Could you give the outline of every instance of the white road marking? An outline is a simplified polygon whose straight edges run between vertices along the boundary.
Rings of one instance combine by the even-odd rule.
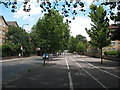
[[[80,63],[78,63],[74,60],[71,58],[76,64],[88,74],[95,80],[104,88],[106,88],[100,81],[93,76],[83,68],[82,67],[82,66],[78,64]]]
[[[73,90],[73,86],[71,74],[69,71],[68,74],[69,80],[70,90]],[[67,59],[65,58],[68,71],[69,69],[69,65]]]
[[[107,71],[103,70],[98,67],[93,65],[94,64],[91,64],[84,60],[80,59],[79,60],[83,61],[96,68],[104,72],[117,78],[120,79],[120,77],[113,74]]]

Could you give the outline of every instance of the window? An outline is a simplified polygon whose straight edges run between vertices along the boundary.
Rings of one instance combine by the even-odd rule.
[[[112,42],[112,45],[115,46],[115,42]]]
[[[3,30],[3,35],[5,35],[5,32]]]
[[[1,36],[1,32],[2,32],[0,28],[0,34]]]
[[[111,48],[108,48],[108,50],[111,50]]]
[[[0,23],[0,27],[2,25],[1,21]]]
[[[2,42],[5,43],[5,39],[4,38]]]
[[[112,50],[115,50],[115,48],[112,48]]]
[[[2,40],[0,37],[0,42],[1,44]]]
[[[5,27],[5,24],[3,24],[3,27]]]

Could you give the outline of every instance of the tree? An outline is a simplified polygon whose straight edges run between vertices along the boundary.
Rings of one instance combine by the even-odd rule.
[[[41,5],[39,5],[42,10],[40,11],[43,13],[50,12],[52,8],[53,8],[59,12],[60,11],[61,13],[61,10],[63,15],[64,13],[64,17],[69,17],[70,12],[71,13],[73,17],[73,21],[74,20],[76,15],[77,15],[78,12],[85,12],[84,8],[83,10],[84,4],[84,3],[80,1],[76,1],[73,5],[72,1],[73,3],[73,0],[70,0],[70,2],[66,1],[62,4],[59,4],[57,0],[55,2],[51,2],[43,0],[40,4]],[[11,7],[11,12],[15,13],[16,11],[17,13],[17,6],[19,6],[17,2],[17,0],[11,1],[10,0],[3,2],[4,1],[0,1],[0,4],[2,4],[7,8]],[[23,3],[23,11],[26,12],[30,12],[31,8],[32,8],[30,4],[28,7],[28,4],[29,0],[24,0]],[[76,8],[79,6],[82,7],[78,10],[75,10],[71,9],[70,11],[70,8]],[[70,23],[72,22],[67,19],[65,20],[69,23]],[[58,5],[59,7],[63,7],[58,9],[60,10],[57,9]],[[69,7],[69,8],[65,8],[65,7]],[[36,1],[39,2],[39,0]],[[29,15],[30,17],[30,14]]]
[[[87,41],[86,37],[81,35],[77,35],[76,38],[82,42],[85,43],[87,43]]]
[[[109,37],[110,33],[110,30],[108,29],[109,25],[109,20],[107,16],[106,15],[106,9],[105,11],[103,7],[99,5],[97,8],[97,6],[92,4],[90,7],[90,10],[92,11],[90,11],[88,16],[90,17],[92,22],[94,23],[90,25],[92,26],[91,29],[88,30],[87,28],[86,31],[92,39],[90,42],[92,45],[93,46],[98,47],[101,51],[101,65],[103,61],[102,60],[102,48],[109,45],[110,43],[110,35]]]
[[[50,53],[52,53],[56,51],[62,50],[68,47],[66,46],[68,42],[70,34],[69,26],[67,22],[64,23],[63,20],[63,18],[56,10],[52,9],[51,10],[49,13],[44,14],[44,16],[37,21],[36,25],[33,26],[31,34],[32,38],[32,42],[33,40],[36,47],[40,47],[41,48],[43,53],[45,52]],[[65,48],[64,46],[65,44]]]
[[[120,25],[114,25],[119,28],[114,29],[114,31],[111,31],[111,40],[120,40]]]
[[[81,41],[79,41],[76,48],[77,50],[81,55],[81,57],[83,53],[84,55],[84,51],[85,52],[87,48],[86,49],[86,44],[85,44]]]
[[[107,6],[108,4],[109,8],[109,9],[106,11],[110,13],[107,14],[110,14],[110,19],[114,21],[115,23],[115,24],[112,25],[119,27],[117,28],[119,29],[116,29],[110,33],[112,33],[112,35],[111,39],[114,40],[120,40],[120,23],[118,23],[116,22],[120,22],[120,11],[119,13],[120,7],[120,1],[118,0],[118,1],[104,2],[100,5],[104,5]],[[116,9],[119,11],[117,13],[113,11]]]
[[[16,51],[16,54],[15,55],[21,52],[20,50],[20,46],[22,45],[24,50],[25,50],[24,54],[27,56],[30,55],[31,50],[30,47],[31,47],[30,44],[30,40],[29,35],[26,31],[19,27],[13,26],[9,26],[8,28],[8,32],[6,34],[7,40],[7,44],[12,45],[14,46],[12,46],[13,48],[14,51],[15,49],[14,54]]]
[[[79,41],[79,40],[72,36],[70,38],[69,45],[69,49],[68,47],[69,52],[73,52],[72,53],[77,50],[77,45]]]
[[[116,23],[116,22],[120,22],[120,12],[117,12],[117,15],[115,15],[114,14],[113,19],[116,24],[112,24],[117,27],[119,27],[113,30],[115,31],[111,31],[112,36],[111,37],[112,40],[120,40],[120,23]]]

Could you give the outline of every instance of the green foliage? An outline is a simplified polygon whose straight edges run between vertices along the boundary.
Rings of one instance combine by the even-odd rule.
[[[68,47],[69,52],[74,53],[72,52],[77,51],[79,53],[84,53],[84,52],[87,48],[87,41],[85,37],[81,35],[77,35],[76,37],[70,37],[69,45],[69,49]]]
[[[86,37],[81,35],[77,35],[76,38],[82,42],[85,43],[87,43],[87,41]]]
[[[2,57],[8,56],[12,56],[12,51],[13,51],[11,46],[6,44],[3,44],[2,47]]]
[[[8,49],[10,49],[11,54],[6,55],[8,56],[13,55],[15,56],[19,54],[20,52],[21,54],[21,52],[20,48],[22,44],[24,51],[25,49],[24,54],[24,56],[29,56],[32,51],[32,47],[34,47],[34,46],[30,40],[29,35],[26,31],[19,27],[11,26],[8,27],[8,32],[6,34],[7,39],[5,47],[4,44],[2,48],[4,48],[3,51],[4,53],[8,53],[5,51]]]
[[[84,53],[84,52],[87,48],[86,49],[86,44],[85,44],[81,41],[79,41],[77,45],[77,49],[76,47],[77,51],[78,52],[82,54]]]
[[[79,41],[79,40],[74,37],[70,37],[69,46],[68,50],[70,50],[68,51],[72,53],[77,50],[77,45]]]
[[[31,35],[32,39],[33,44],[34,42],[35,47],[40,47],[43,53],[46,52],[50,53],[52,52],[59,51],[59,50],[63,51],[63,50],[68,48],[67,45],[69,40],[70,32],[68,23],[64,22],[66,23],[63,23],[63,18],[58,12],[53,9],[52,8],[51,12],[48,13],[43,15],[42,20],[40,17],[38,20],[36,24],[36,26],[35,24],[32,28],[32,31],[30,35]]]
[[[90,44],[94,47],[99,48],[101,51],[101,65],[102,63],[102,48],[109,45],[111,43],[110,38],[110,30],[108,29],[109,25],[109,20],[107,16],[106,15],[106,10],[104,10],[104,9],[100,4],[97,8],[97,5],[93,5],[93,3],[90,7],[90,10],[92,11],[90,11],[88,16],[90,17],[92,22],[91,27],[92,25],[91,29],[88,30],[87,28],[86,31],[92,39],[90,42]]]
[[[112,33],[111,40],[120,40],[120,26],[119,24],[117,29],[113,29],[115,30],[110,32]]]
[[[90,7],[91,11],[89,13],[89,17],[90,17],[92,22],[94,23],[90,25],[92,26],[91,29],[87,30],[86,28],[86,31],[92,39],[90,42],[92,45],[101,49],[101,48],[109,45],[110,43],[110,37],[109,36],[110,30],[108,29],[109,25],[109,20],[107,16],[106,17],[106,12],[103,7],[99,5],[99,7],[97,7],[97,6],[92,4]]]
[[[104,54],[107,55],[120,56],[120,51],[105,51]]]

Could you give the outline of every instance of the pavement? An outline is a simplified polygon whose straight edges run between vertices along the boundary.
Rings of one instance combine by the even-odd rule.
[[[0,60],[0,62],[7,62],[19,60],[23,60],[30,59],[36,57],[41,57],[39,56],[31,56],[29,57],[17,58],[4,60]]]

